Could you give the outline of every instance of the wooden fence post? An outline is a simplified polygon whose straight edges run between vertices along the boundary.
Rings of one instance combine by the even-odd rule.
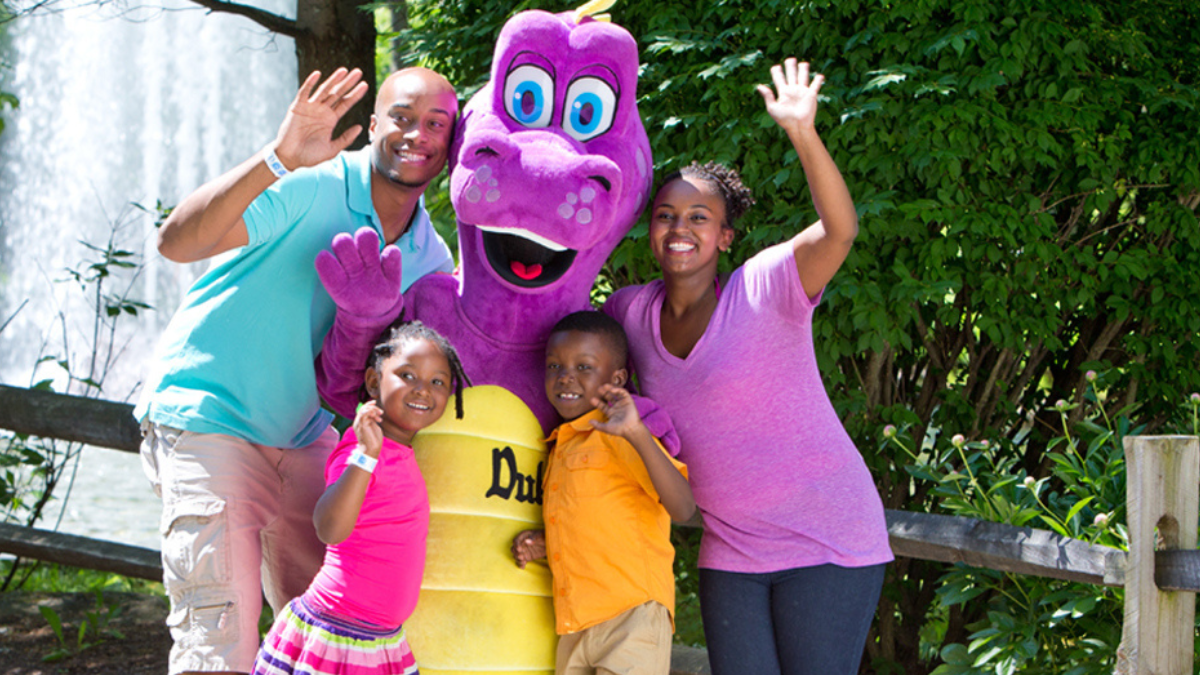
[[[1126,573],[1124,623],[1115,672],[1119,675],[1192,675],[1195,632],[1195,592],[1161,592],[1155,582],[1155,549],[1195,549],[1197,542],[1197,521],[1200,508],[1200,439],[1188,436],[1164,436],[1160,437],[1125,437],[1124,442],[1127,473],[1127,516],[1129,535],[1129,555]]]

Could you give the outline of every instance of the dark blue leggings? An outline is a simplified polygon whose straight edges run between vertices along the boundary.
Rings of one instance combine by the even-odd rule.
[[[858,671],[867,635],[878,601],[884,577],[885,564],[850,569],[829,564],[762,574],[749,574],[699,569],[699,598],[712,675],[855,675]]]

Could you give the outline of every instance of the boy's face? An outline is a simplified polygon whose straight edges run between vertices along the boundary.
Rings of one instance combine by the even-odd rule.
[[[570,421],[590,412],[595,407],[591,400],[598,398],[601,385],[624,386],[628,375],[622,364],[615,363],[615,355],[604,337],[597,334],[574,331],[554,332],[547,342],[545,365],[545,387],[548,398],[563,420]]]

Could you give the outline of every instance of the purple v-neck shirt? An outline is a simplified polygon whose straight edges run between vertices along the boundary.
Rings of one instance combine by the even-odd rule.
[[[831,563],[851,568],[892,561],[881,499],[864,462],[833,409],[820,377],[813,348],[812,313],[820,298],[810,299],[801,285],[790,242],[764,250],[735,271],[721,294],[707,330],[685,360],[674,356],[663,346],[659,324],[665,291],[661,280],[615,292],[603,309],[625,326],[641,392],[663,406],[673,419],[682,442],[679,459],[688,465],[690,482],[706,525],[699,556],[699,567],[737,572],[760,573]]]

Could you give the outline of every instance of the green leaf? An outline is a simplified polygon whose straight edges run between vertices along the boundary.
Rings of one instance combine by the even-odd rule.
[[[43,605],[39,605],[38,610],[50,626],[54,634],[62,646],[67,644],[65,638],[63,631],[62,622],[58,614],[53,608]]]
[[[1082,509],[1092,502],[1096,495],[1090,495],[1077,502],[1069,511],[1064,519],[1064,522],[1070,523]]]
[[[1054,519],[1045,515],[1040,516],[1040,518],[1044,523],[1061,536],[1070,538],[1070,534]]]

